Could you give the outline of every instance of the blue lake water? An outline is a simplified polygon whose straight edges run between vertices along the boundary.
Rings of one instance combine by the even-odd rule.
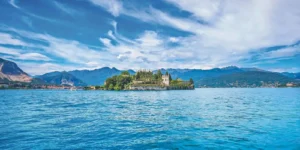
[[[236,89],[199,89],[188,91],[142,91],[138,92],[132,91],[125,92],[103,91],[78,91],[56,90],[0,90],[0,149],[300,149],[300,88],[294,88],[266,89],[268,88]]]

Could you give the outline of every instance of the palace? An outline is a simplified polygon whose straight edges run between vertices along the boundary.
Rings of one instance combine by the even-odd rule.
[[[166,75],[162,75],[162,83],[167,86],[171,85],[170,84],[170,75],[168,74]]]
[[[178,79],[172,80],[171,74],[170,74],[167,72],[163,75],[159,69],[155,74],[151,71],[141,70],[142,71],[138,71],[134,77],[134,78],[131,85],[129,87],[130,90],[166,90],[185,89],[194,89],[194,86],[192,82],[190,81],[184,81],[180,79]]]
[[[153,72],[149,70],[140,70],[135,73],[136,74],[131,75],[128,71],[123,71],[120,75],[116,75],[106,79],[103,86],[90,87],[87,89],[92,89],[113,90],[193,90],[194,88],[194,83],[192,79],[188,81],[184,81],[178,78],[173,80],[170,73],[166,72],[164,74],[159,70]]]

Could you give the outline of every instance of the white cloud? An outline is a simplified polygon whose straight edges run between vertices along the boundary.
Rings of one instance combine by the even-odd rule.
[[[83,13],[83,12],[80,13],[76,10],[66,5],[56,1],[53,1],[54,5],[59,9],[64,12],[72,16],[77,15],[79,15]]]
[[[4,44],[15,45],[22,45],[22,46],[26,45],[26,44],[17,38],[11,35],[6,33],[1,33],[0,31],[0,44]]]
[[[15,0],[9,0],[8,2],[14,7],[19,9],[19,8],[18,4],[17,6]]]
[[[123,3],[121,1],[115,0],[106,1],[100,0],[90,0],[92,3],[105,9],[109,12],[116,17],[117,17],[121,14],[129,16],[140,19],[142,21],[152,23],[156,23],[158,24],[170,26],[174,28],[179,29],[184,31],[201,33],[201,30],[197,30],[203,25],[197,23],[197,21],[182,18],[178,18],[170,16],[170,15],[159,10],[151,7],[147,8],[131,8],[133,7],[127,8],[123,7]],[[113,22],[113,25],[116,26],[116,22]]]
[[[20,60],[35,60],[35,61],[39,60],[44,61],[48,61],[52,60],[48,57],[44,55],[37,53],[28,53],[23,50],[11,48],[1,47],[0,45],[0,53],[5,54],[3,55],[8,55],[10,56],[5,56],[6,58],[10,58]]]
[[[23,53],[25,54],[21,54],[14,59],[27,60],[38,60],[48,61],[52,60],[48,57],[44,55],[37,53]]]
[[[156,18],[156,22],[162,22],[166,25],[185,31],[188,31],[194,33],[194,35],[180,39],[180,47],[177,47],[173,50],[178,53],[186,52],[184,54],[195,55],[191,60],[197,60],[200,68],[202,68],[201,63],[204,62],[208,63],[213,66],[235,65],[242,59],[248,57],[250,52],[256,51],[262,48],[277,45],[290,45],[300,40],[300,30],[298,26],[300,25],[300,11],[298,8],[300,2],[291,0],[287,1],[280,1],[268,0],[262,1],[258,0],[248,1],[223,1],[223,3],[215,4],[220,2],[212,1],[206,1],[202,3],[198,1],[175,1],[185,3],[187,4],[179,6],[185,8],[183,9],[189,11],[194,15],[207,21],[212,21],[208,24],[203,24],[195,22],[192,18],[186,19],[176,18],[155,9],[152,12],[154,18]],[[199,9],[203,7],[210,8],[205,5],[209,5],[220,10],[210,9],[212,12],[206,17]],[[299,54],[299,51],[293,51],[280,53],[281,56]],[[279,56],[279,52],[275,52],[272,57]],[[176,53],[172,51],[171,55]],[[171,52],[165,51],[167,54]],[[176,58],[177,54],[173,57]]]
[[[112,54],[100,50],[100,49],[97,50],[89,47],[89,46],[73,40],[68,40],[54,37],[50,35],[46,34],[42,34],[36,33],[10,28],[4,28],[1,30],[6,30],[12,32],[19,35],[21,37],[25,37],[29,39],[40,41],[47,43],[47,46],[35,44],[35,48],[44,50],[44,52],[47,56],[49,55],[59,57],[55,59],[61,59],[61,58],[70,62],[78,64],[86,64],[86,63],[91,61],[92,60],[97,60],[98,62],[102,62],[104,61],[109,62],[114,60],[110,59],[115,57],[110,55]],[[37,58],[42,59],[42,56],[39,56],[35,55],[37,60]],[[32,54],[28,56],[26,56],[26,55],[20,58],[32,56]],[[43,60],[47,60],[45,58],[45,56]]]
[[[209,22],[214,20],[222,10],[221,11],[222,0],[166,0],[169,2],[173,4],[174,4],[181,9],[192,13],[193,15],[201,20],[207,21]]]
[[[20,55],[20,54],[19,50],[10,48],[0,47],[0,53],[10,55]]]
[[[91,68],[92,67],[93,68],[97,68],[104,67],[106,66],[102,66],[104,65],[96,61],[89,61],[91,62],[87,62],[85,65],[89,68]]]
[[[27,73],[31,75],[41,75],[45,73],[56,71],[69,71],[73,70],[78,69],[78,67],[71,65],[63,65],[52,63],[37,63],[19,62],[17,61],[18,66]]]
[[[182,49],[178,49],[174,48],[170,49],[165,45],[170,42],[169,39],[170,37],[163,36],[154,31],[144,31],[138,38],[134,39],[130,39],[126,38],[119,34],[116,28],[116,23],[114,27],[114,32],[108,32],[108,35],[118,43],[115,45],[111,45],[106,47],[106,51],[116,56],[117,59],[123,63],[114,62],[110,64],[115,67],[123,69],[134,68],[138,69],[139,68],[143,68],[156,69],[159,67],[194,67],[196,63],[190,64],[192,63],[184,64],[180,64],[180,61],[172,63],[168,62],[177,59],[182,59],[187,60],[195,57],[194,52],[187,52]],[[108,44],[101,37],[102,42]]]
[[[179,38],[174,37],[170,37],[169,40],[170,42],[175,43],[179,42]]]
[[[263,1],[259,0],[245,1],[234,0],[232,1],[204,0],[200,1],[194,0],[181,0],[177,1],[171,0],[167,0],[181,9],[191,12],[192,15],[198,19],[210,22],[207,24],[202,24],[192,18],[183,18],[175,17],[154,8],[142,8],[128,9],[123,7],[121,12],[122,14],[137,18],[142,21],[169,26],[177,29],[194,33],[194,35],[184,38],[180,42],[181,47],[176,48],[177,51],[182,52],[189,53],[189,55],[197,55],[199,56],[193,58],[201,61],[202,60],[206,60],[206,62],[216,65],[224,65],[232,63],[238,63],[239,60],[248,56],[250,52],[255,51],[261,48],[277,45],[290,45],[300,40],[300,19],[298,7],[300,3],[294,0],[281,1],[277,0],[267,0]],[[164,49],[164,50],[167,54],[168,50]]]
[[[119,16],[120,12],[121,13],[123,6],[122,7],[122,2],[117,0],[89,0],[93,3],[97,5],[102,7],[103,8],[108,9],[106,10],[112,14],[112,15],[116,17]]]
[[[112,30],[108,31],[108,36],[110,37],[119,43],[126,42],[126,43],[137,44],[136,41],[129,39],[119,34],[117,30],[117,22],[115,21],[111,21],[111,25],[112,25],[114,29],[115,30],[111,31]]]
[[[126,15],[140,19],[141,21],[158,24],[166,26],[169,26],[173,28],[188,32],[201,34],[204,32],[202,31],[203,25],[198,23],[197,21],[184,18],[177,18],[170,15],[157,9],[150,7],[149,9],[137,11],[135,10],[126,9],[122,12]]]
[[[140,42],[141,46],[150,47],[157,46],[161,44],[162,44],[162,39],[161,41],[156,32],[152,31],[145,31],[145,33],[136,40],[139,42]]]
[[[27,11],[16,4],[16,0],[9,0],[8,3],[12,6],[16,8],[27,15],[41,20],[47,21],[53,23],[62,23],[58,21],[54,19],[53,19],[38,15],[35,14]]]
[[[287,67],[285,68],[268,68],[269,71],[276,72],[290,72],[295,73],[300,72],[300,68],[294,67]]]
[[[294,55],[300,54],[300,46],[298,45],[299,46],[290,47],[277,50],[268,52],[263,54],[262,55],[263,58],[266,59],[282,58],[296,56]]]
[[[99,39],[105,46],[110,47],[111,46],[111,42],[110,39],[104,38],[99,38]]]
[[[119,54],[117,58],[121,61],[127,60],[129,57],[124,54]]]
[[[182,10],[189,11],[192,15],[189,17],[179,17],[151,7],[147,7],[135,8],[134,6],[126,7],[126,1],[109,0],[105,1],[99,0],[90,0],[92,3],[105,9],[114,16],[126,15],[151,24],[155,24],[166,26],[183,31],[192,33],[185,37],[169,37],[158,32],[154,31],[145,31],[136,38],[128,38],[118,33],[116,20],[111,22],[113,29],[108,31],[106,35],[100,37],[98,40],[106,46],[101,49],[95,49],[77,41],[69,40],[58,38],[45,34],[39,34],[30,32],[16,31],[22,36],[47,42],[49,46],[41,47],[47,52],[71,62],[88,66],[109,65],[120,68],[155,68],[163,67],[184,68],[208,68],[239,64],[240,60],[249,57],[250,53],[258,51],[259,49],[276,45],[290,45],[300,40],[300,10],[298,7],[300,2],[295,0],[252,0],[246,1],[234,0],[230,1],[206,0],[199,1],[195,0],[166,0]],[[292,57],[300,53],[299,50],[290,48],[266,53],[261,55],[261,59],[289,57]],[[6,41],[0,39],[4,43],[9,43],[15,45],[28,44],[10,35],[5,36]],[[175,47],[169,48],[168,43],[178,43]]]

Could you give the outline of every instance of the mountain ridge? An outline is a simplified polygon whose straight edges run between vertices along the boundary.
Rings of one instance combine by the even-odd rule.
[[[241,72],[223,75],[216,77],[205,78],[197,81],[196,82],[195,84],[199,87],[277,87],[286,86],[287,83],[297,82],[296,79],[290,78],[281,74],[281,73],[268,72],[260,71],[249,71],[247,72]]]
[[[25,72],[20,68],[19,68],[17,64],[11,61],[0,58],[0,79],[5,82],[13,81],[14,82],[31,82],[32,80],[32,78]]]
[[[65,72],[59,72],[55,71],[57,72],[53,72],[47,73],[36,77],[34,78],[40,79],[46,83],[49,84],[61,85],[78,86],[86,86],[87,84],[82,81],[69,73],[64,71]]]
[[[180,78],[184,80],[188,80],[191,78],[195,80],[196,81],[206,78],[218,77],[219,76],[233,74],[233,73],[248,72],[255,71],[262,72],[277,73],[257,68],[241,68],[234,66],[227,66],[229,67],[220,68],[206,69],[208,70],[200,69],[175,69],[171,68],[163,69],[165,68],[158,69],[164,74],[167,72],[171,74],[173,79],[178,78]],[[114,67],[110,68],[109,67],[105,67],[101,68],[92,70],[80,70],[68,71],[68,72],[89,85],[102,85],[106,79],[107,78],[112,76],[122,74],[120,73],[124,70],[118,70],[118,69]],[[136,71],[129,69],[130,74],[134,74],[135,72]],[[158,70],[153,70],[154,74]],[[291,78],[291,76],[287,76],[287,77]],[[286,76],[286,74],[282,74],[284,75]]]
[[[122,70],[120,70],[114,67],[104,67],[92,70],[83,70],[61,71],[57,71],[46,73],[42,75],[38,75],[33,78],[28,75],[28,74],[18,67],[16,63],[0,58],[0,81],[5,83],[17,81],[18,82],[39,83],[37,82],[42,81],[41,84],[47,83],[45,84],[70,85],[80,86],[89,85],[103,85],[105,80],[110,77],[121,74]],[[279,74],[290,79],[290,80],[284,79],[285,81],[296,82],[300,82],[300,73],[291,73],[287,72],[279,73],[263,70],[258,68],[241,68],[234,66],[229,66],[224,68],[202,69],[178,69],[168,68],[166,69],[162,68],[160,69],[163,74],[167,72],[172,75],[172,79],[180,78],[184,80],[189,80],[191,77],[195,82],[197,86],[202,86],[198,83],[206,81],[204,79],[214,78],[215,82],[219,76],[221,81],[224,77],[224,76],[228,75],[227,78],[230,78],[244,76],[251,76],[249,80],[255,80],[259,78],[259,76],[255,77],[255,76],[252,77],[250,72],[262,72],[267,74],[273,77],[281,80],[283,77],[277,78]],[[135,74],[135,70],[129,69],[129,74]],[[238,73],[241,74],[237,76],[233,76]],[[152,72],[157,72],[157,70],[153,70]]]

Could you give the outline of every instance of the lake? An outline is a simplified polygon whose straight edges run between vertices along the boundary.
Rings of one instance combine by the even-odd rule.
[[[78,91],[56,90],[0,90],[0,149],[129,149],[256,149],[300,149],[300,88],[255,88],[251,89],[233,88],[202,89],[175,91]]]

